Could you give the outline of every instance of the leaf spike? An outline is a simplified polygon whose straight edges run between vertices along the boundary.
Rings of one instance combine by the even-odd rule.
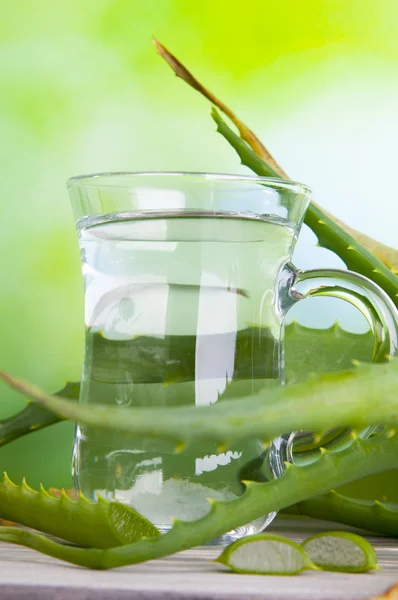
[[[40,494],[48,498],[54,499],[54,495],[53,497],[45,488],[42,483],[41,481],[39,485]]]
[[[27,491],[37,493],[34,489],[30,487],[27,482],[25,477],[23,477],[22,481],[21,488]]]
[[[108,502],[102,495],[97,494],[97,500],[98,504],[107,505],[109,504],[109,500]],[[87,498],[83,494],[81,491],[79,494],[79,499],[85,501],[89,503],[92,502],[92,501]]]
[[[380,501],[376,499],[375,501],[374,499],[374,505],[381,508],[385,508],[385,504],[384,504]]]
[[[90,500],[85,497],[82,491],[79,491],[79,502],[84,503],[90,504]],[[99,496],[96,498],[98,499],[101,497]]]
[[[349,445],[350,440],[351,442],[351,444],[359,441],[359,436],[356,431],[352,430],[347,434],[347,435],[345,440],[341,443],[342,447]],[[337,447],[336,450],[337,452],[339,449],[339,447]]]
[[[342,496],[334,489],[332,489],[326,494],[334,497],[336,497],[340,498]]]
[[[187,445],[185,442],[181,441],[180,441],[176,443],[174,450],[174,454],[179,454],[183,452],[186,449]]]
[[[4,472],[3,477],[3,484],[6,486],[17,488],[18,487],[17,484],[14,483],[8,475],[7,472]]]
[[[60,502],[69,504],[68,503],[72,502],[71,498],[69,497],[64,488],[62,488],[61,491],[60,498]]]
[[[320,433],[316,433],[315,435],[314,433],[314,443],[315,445],[319,445],[324,436],[324,435]]]
[[[242,480],[241,483],[243,483],[245,485],[246,489],[249,489],[257,487],[259,485],[258,482],[256,482],[252,480]]]
[[[210,510],[208,514],[207,512],[208,515],[216,513],[219,509],[220,505],[222,508],[222,505],[227,503],[231,501],[226,501],[218,500],[211,498],[207,498],[208,504],[209,502]]]
[[[171,520],[172,528],[174,528],[180,525],[183,522],[179,519],[174,517],[171,517]]]

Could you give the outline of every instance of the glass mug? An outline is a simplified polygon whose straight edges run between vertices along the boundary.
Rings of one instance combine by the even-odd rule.
[[[351,272],[336,270],[298,271],[290,262],[310,197],[310,188],[295,182],[257,177],[186,173],[107,173],[73,178],[67,182],[76,222],[85,284],[85,314],[86,338],[80,402],[137,407],[190,405],[202,406],[236,397],[250,397],[257,392],[284,379],[284,318],[288,309],[300,299],[315,296],[337,296],[357,306],[366,317],[375,335],[375,355],[393,354],[397,343],[396,309],[382,290],[366,278]],[[73,456],[73,474],[76,487],[93,500],[99,495],[128,504],[153,522],[163,532],[171,528],[173,516],[183,520],[198,519],[209,510],[208,498],[228,500],[238,497],[244,489],[241,480],[253,478],[264,481],[283,473],[284,460],[291,458],[294,435],[278,438],[266,452],[260,440],[249,440],[223,452],[213,442],[194,443],[178,454],[172,442],[156,439],[128,437],[120,433],[77,425]],[[273,513],[228,534],[221,541],[228,541],[263,530],[273,518]]]

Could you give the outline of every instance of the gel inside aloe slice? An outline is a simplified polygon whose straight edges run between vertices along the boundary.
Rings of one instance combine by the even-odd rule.
[[[233,543],[227,547],[216,561],[227,566],[233,571],[237,573],[242,573],[262,575],[294,575],[300,573],[306,569],[312,569],[316,568],[311,561],[302,547],[294,542],[284,537],[270,534],[256,534],[258,535],[248,536]]]
[[[315,565],[323,570],[331,571],[350,572],[365,572],[377,568],[377,558],[376,553],[372,545],[365,539],[357,534],[340,531],[332,531],[314,535],[307,539],[302,543],[302,547]]]

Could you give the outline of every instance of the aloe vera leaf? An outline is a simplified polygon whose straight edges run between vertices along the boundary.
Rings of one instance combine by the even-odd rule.
[[[64,419],[36,403],[28,403],[28,405],[18,413],[6,419],[0,420],[0,447],[5,445],[20,437],[49,426]],[[77,382],[68,382],[63,389],[57,392],[54,396],[60,396],[73,400],[77,400],[79,396],[80,384]]]
[[[351,498],[332,490],[325,495],[314,497],[288,508],[285,512],[288,513],[300,514],[311,517],[321,519],[342,523],[362,529],[373,531],[377,533],[393,537],[398,537],[398,504],[377,501],[373,501]]]
[[[379,423],[392,427],[396,427],[398,416],[398,359],[388,363],[361,365],[354,370],[328,374],[289,386],[275,386],[263,390],[254,396],[220,402],[208,407],[185,406],[161,408],[135,409],[94,404],[89,405],[81,404],[47,394],[31,384],[0,371],[0,378],[11,386],[53,411],[84,424],[101,428],[109,428],[144,437],[158,437],[171,440],[178,444],[194,442],[203,439],[226,445],[245,439],[252,438],[269,441],[281,434],[302,429],[319,433],[341,426],[360,428]]]
[[[354,533],[339,531],[331,531],[317,534],[308,538],[302,543],[302,547],[316,566],[326,571],[349,572],[353,573],[366,572],[377,568],[377,555],[372,545],[364,538]]]
[[[371,362],[373,353],[374,339],[371,331],[361,334],[355,334],[342,329],[338,323],[326,329],[319,329],[307,328],[294,321],[285,327],[285,374],[287,383],[292,384],[306,379],[315,373],[335,372],[352,368],[354,359],[361,362]]]
[[[143,335],[131,339],[117,340],[109,340],[99,330],[92,335],[93,354],[90,375],[93,380],[111,383],[157,383],[169,385],[173,383],[191,382],[195,381],[197,335],[175,335],[165,338]],[[275,377],[275,368],[273,364],[264,364],[263,356],[272,356],[277,350],[277,342],[269,329],[249,326],[233,335],[233,342],[230,334],[219,334],[229,336],[229,342],[234,344],[235,365],[234,372],[234,380],[246,380]],[[147,393],[143,392],[142,400],[137,392],[135,395],[135,404],[148,405]],[[177,401],[174,397],[167,405],[172,405]],[[186,397],[179,399],[186,404]]]
[[[29,487],[24,479],[20,487],[12,482],[5,473],[3,480],[0,484],[0,517],[58,537],[82,546],[105,548],[133,542],[139,540],[142,536],[151,537],[159,535],[157,528],[131,508],[115,502],[108,502],[100,497],[97,502],[89,501],[82,494],[77,501],[72,499],[64,492],[58,497],[48,493],[42,486],[38,492]]]
[[[270,165],[279,170],[280,176],[288,178],[268,150],[264,146],[261,141],[237,116],[228,106],[219,99],[196,79],[190,71],[155,38],[153,40],[159,55],[166,61],[178,77],[182,79],[205,97],[213,104],[218,107],[228,116],[238,129],[241,136],[253,149],[260,156]]]
[[[240,539],[227,546],[222,553],[214,562],[227,566],[235,573],[266,575],[296,575],[307,569],[317,569],[307,554],[304,548],[286,537],[270,534],[261,533]]]
[[[286,379],[288,383],[294,383],[305,379],[315,372],[323,373],[340,370],[349,369],[352,365],[352,358],[361,361],[371,361],[373,346],[373,337],[370,331],[364,334],[354,334],[344,330],[337,324],[327,329],[314,329],[305,327],[294,321],[285,327],[285,347]],[[18,413],[9,418],[0,421],[0,447],[20,437],[61,421],[64,418],[35,403],[29,403],[26,407]],[[77,401],[79,396],[80,384],[76,382],[71,382],[54,395]],[[100,372],[103,365],[106,369],[108,378],[112,372],[112,365],[114,361],[105,362],[105,357],[97,357],[96,371]],[[159,361],[159,348],[155,347],[157,357]]]
[[[236,126],[240,134],[240,138],[218,117],[225,125],[224,132],[220,131],[238,153],[243,163],[259,175],[271,177],[278,177],[290,179],[261,141],[238,117],[230,108],[195,78],[191,72],[173,55],[161,44],[155,39],[154,41],[158,51],[177,75],[221,110]],[[331,243],[336,243],[336,249],[330,248],[345,261],[348,249],[353,249],[358,251],[367,250],[368,257],[373,255],[377,257],[379,262],[396,273],[398,268],[398,251],[388,247],[348,226],[312,202],[307,213],[316,208],[318,214],[313,215],[314,219],[310,218],[311,214],[306,216],[306,222],[314,231],[318,237],[319,244],[323,246],[322,237],[328,242],[329,236],[321,231],[323,223],[334,228],[334,236]],[[243,145],[251,149],[249,164],[243,159],[237,147],[235,138],[240,139]],[[336,241],[343,231],[350,241],[354,240],[356,244],[345,245],[346,239],[342,243]],[[339,253],[343,244],[343,256]],[[322,214],[321,221],[317,220],[319,214]],[[374,268],[378,269],[380,265],[376,264]],[[213,117],[217,121],[213,110]],[[244,154],[243,149],[238,148]]]
[[[375,282],[387,293],[394,303],[398,307],[398,277],[373,253],[361,244],[332,217],[312,201],[307,210],[305,216],[305,223],[313,230],[317,237],[319,245],[336,253],[345,263],[348,268],[366,276]],[[280,176],[272,169],[230,128],[214,107],[211,114],[217,125],[217,131],[227,140],[237,153],[241,160],[242,164],[254,171],[257,175],[271,177]],[[376,247],[372,246],[373,250],[376,253]]]
[[[170,384],[195,380],[196,336],[175,336],[166,340],[157,337],[143,336],[125,340],[107,340],[100,331],[93,335],[93,361],[91,369],[91,379],[115,383],[165,383]],[[352,367],[351,360],[372,361],[374,340],[371,332],[361,335],[354,334],[343,330],[337,325],[324,330],[306,328],[294,322],[287,326],[285,331],[286,343],[285,347],[287,371],[286,375],[289,382],[304,379],[309,373],[334,371]],[[276,342],[270,331],[264,328],[249,327],[238,332],[235,341],[235,359],[234,380],[271,378],[275,375],[272,367],[264,368],[263,355],[272,355],[276,350]],[[140,404],[139,394],[135,394],[135,405]],[[141,404],[146,405],[147,401],[145,393]],[[170,364],[174,365],[172,374]],[[175,398],[169,405],[176,403]]]
[[[0,540],[26,546],[54,557],[76,564],[96,569],[108,569],[141,562],[172,554],[188,548],[203,544],[269,512],[280,510],[294,502],[300,502],[312,496],[324,493],[332,487],[336,487],[362,476],[390,469],[396,466],[398,454],[398,434],[390,436],[379,435],[367,440],[352,436],[350,444],[331,451],[323,451],[319,459],[310,464],[303,466],[288,465],[285,474],[278,479],[265,483],[246,482],[246,490],[237,500],[227,502],[209,501],[210,507],[209,513],[197,521],[187,522],[176,520],[171,530],[167,534],[149,539],[142,539],[136,543],[103,550],[96,548],[85,549],[67,546],[50,540],[39,534],[10,527],[0,528]]]
[[[324,211],[326,215],[330,217],[338,226],[345,230],[363,246],[369,250],[374,255],[381,260],[381,262],[391,270],[394,274],[398,275],[398,250],[388,246],[352,228],[326,211]]]

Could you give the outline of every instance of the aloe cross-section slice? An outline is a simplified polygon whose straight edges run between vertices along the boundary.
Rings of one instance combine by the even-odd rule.
[[[364,572],[377,568],[377,555],[372,545],[365,539],[357,534],[341,531],[334,531],[317,534],[308,538],[302,543],[302,547],[315,565],[323,570],[331,571],[350,572]]]
[[[256,534],[258,535],[248,536],[233,543],[226,548],[215,562],[228,566],[233,572],[240,573],[263,575],[294,575],[299,573],[306,569],[311,569],[316,568],[311,561],[302,547],[294,542],[284,537],[270,534]]]

